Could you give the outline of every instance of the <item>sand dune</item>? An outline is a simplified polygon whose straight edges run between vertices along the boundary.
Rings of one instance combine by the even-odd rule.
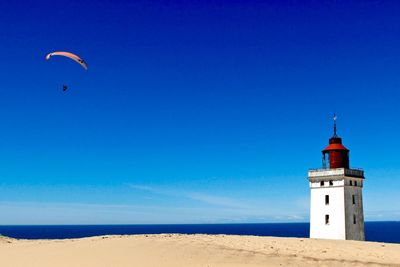
[[[8,238],[0,238],[0,266],[4,267],[33,266],[49,267],[74,266],[136,266],[140,267],[155,266],[175,267],[184,266],[224,267],[243,266],[400,266],[400,244],[392,244],[368,242],[321,240],[247,236],[162,234],[158,235],[105,236],[77,239],[55,240],[19,240]]]

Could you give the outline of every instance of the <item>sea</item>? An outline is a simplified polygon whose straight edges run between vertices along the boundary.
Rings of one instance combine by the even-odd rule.
[[[305,238],[309,237],[309,223],[248,223],[244,224],[168,224],[146,225],[0,225],[0,235],[22,239],[58,239],[77,238],[104,235],[124,235],[147,234],[173,233],[188,234],[214,234],[237,235],[271,236],[280,237],[292,237]],[[391,243],[400,243],[400,222],[391,222],[365,222],[365,231],[366,241],[384,242]]]

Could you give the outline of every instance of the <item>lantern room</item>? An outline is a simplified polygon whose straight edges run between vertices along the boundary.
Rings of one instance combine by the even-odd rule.
[[[342,140],[336,133],[336,116],[334,116],[334,132],[333,136],[329,139],[329,145],[322,151],[323,161],[323,168],[328,168],[332,169],[339,168],[349,168],[349,150],[342,144]]]

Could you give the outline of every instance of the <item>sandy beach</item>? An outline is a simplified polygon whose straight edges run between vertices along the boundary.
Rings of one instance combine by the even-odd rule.
[[[163,234],[159,235],[138,235],[104,236],[76,239],[54,240],[18,240],[4,237],[0,238],[0,267],[13,266],[39,266],[44,267],[49,266],[138,266],[142,267],[153,266],[175,267],[180,266],[228,267],[239,266],[400,266],[400,244],[393,244],[369,242],[322,240],[318,240],[302,238],[283,238],[247,236]]]

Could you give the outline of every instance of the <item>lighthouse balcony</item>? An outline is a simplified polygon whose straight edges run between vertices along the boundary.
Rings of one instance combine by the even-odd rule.
[[[312,178],[333,177],[347,177],[364,178],[364,170],[359,168],[350,168],[352,169],[344,168],[336,168],[334,169],[323,168],[319,169],[310,169],[308,172],[308,177],[312,179]]]

